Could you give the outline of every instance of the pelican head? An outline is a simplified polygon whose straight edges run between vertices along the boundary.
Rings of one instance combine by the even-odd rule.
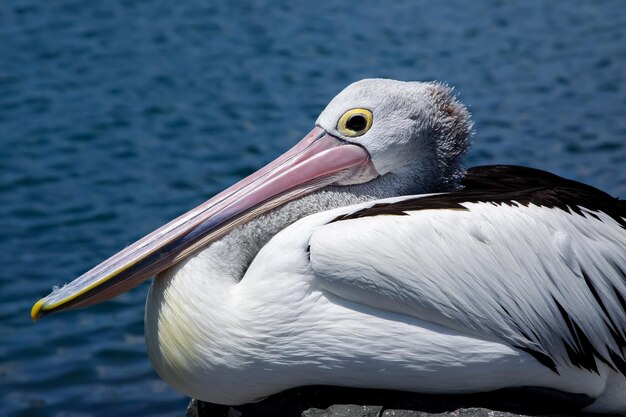
[[[332,100],[318,118],[315,127],[297,144],[273,162],[207,201],[151,233],[39,301],[32,307],[31,318],[36,319],[54,312],[92,305],[114,297],[136,286],[220,238],[240,225],[290,201],[329,187],[343,187],[347,189],[363,184],[371,184],[391,178],[399,178],[406,192],[444,191],[454,188],[462,172],[459,162],[468,147],[471,125],[467,111],[454,97],[446,86],[434,83],[404,82],[381,79],[367,79],[351,84]]]
[[[460,159],[467,152],[472,125],[466,108],[452,96],[450,88],[438,83],[406,82],[383,79],[366,79],[354,83],[338,94],[327,106],[315,123],[337,139],[364,147],[370,156],[372,164],[381,177],[387,174],[407,176],[420,184],[418,191],[438,190],[442,191],[452,189],[462,174]]]

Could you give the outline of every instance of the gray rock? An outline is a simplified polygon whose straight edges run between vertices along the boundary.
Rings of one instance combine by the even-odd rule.
[[[467,408],[465,409],[459,409],[451,412],[437,413],[431,413],[409,410],[387,410],[382,413],[381,417],[449,417],[524,417],[524,415],[498,411],[481,408]]]
[[[492,410],[483,408],[472,408],[458,409],[453,411],[440,413],[430,413],[421,411],[392,409],[384,410],[382,406],[344,404],[335,404],[325,409],[313,408],[306,409],[301,413],[301,417],[529,417],[525,415]],[[245,415],[234,407],[228,407],[223,411],[207,414],[199,414],[198,409],[198,401],[192,399],[187,410],[187,417],[220,417],[224,416],[233,417],[245,417]],[[276,410],[275,416],[279,417],[282,415],[280,410]]]
[[[187,411],[187,417],[439,417],[521,417],[533,415],[558,415],[563,416],[579,414],[581,409],[592,401],[583,395],[565,393],[549,389],[527,387],[494,391],[489,393],[465,395],[427,395],[403,392],[380,390],[370,390],[321,386],[292,389],[269,397],[259,403],[236,406],[227,406],[192,400]]]
[[[359,405],[333,405],[325,409],[311,408],[302,412],[302,417],[334,417],[338,416],[351,417],[380,417],[382,413],[383,409],[381,406]]]

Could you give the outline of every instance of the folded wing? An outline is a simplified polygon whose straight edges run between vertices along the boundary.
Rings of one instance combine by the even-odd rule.
[[[540,171],[517,167],[497,166],[471,169],[465,179],[466,188],[459,192],[426,196],[414,196],[376,204],[341,216],[316,230],[310,241],[311,266],[322,287],[337,296],[384,310],[394,311],[439,324],[473,337],[502,342],[526,351],[555,372],[562,366],[574,366],[596,372],[600,362],[626,375],[625,349],[626,345],[626,211],[624,203],[593,188]]]

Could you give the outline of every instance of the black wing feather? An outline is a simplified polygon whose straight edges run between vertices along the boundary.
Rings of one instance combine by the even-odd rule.
[[[334,221],[381,215],[405,215],[407,211],[430,209],[466,209],[460,203],[479,202],[510,205],[514,204],[543,206],[581,214],[583,208],[590,212],[604,212],[626,229],[626,201],[621,201],[594,187],[576,181],[570,180],[542,170],[512,165],[490,165],[469,168],[461,182],[462,189],[455,192],[404,200],[399,202],[378,204],[340,217]]]

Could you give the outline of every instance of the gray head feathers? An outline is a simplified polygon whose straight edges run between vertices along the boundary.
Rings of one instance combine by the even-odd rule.
[[[438,170],[442,183],[442,189],[457,188],[449,186],[457,185],[464,173],[461,164],[462,159],[468,151],[473,130],[473,123],[470,118],[470,114],[465,106],[452,94],[453,90],[446,85],[438,83],[431,83],[430,91],[433,98],[436,113],[435,122],[432,127],[432,134],[436,142],[435,150]]]
[[[414,192],[444,191],[456,188],[463,173],[461,159],[468,149],[473,125],[466,107],[453,96],[452,89],[441,83],[419,82],[406,82],[382,79],[366,79],[351,84],[336,96],[319,116],[317,124],[331,134],[364,146],[368,151],[377,170],[381,175],[390,174],[403,176],[415,182]],[[336,124],[347,110],[362,108],[372,112],[373,120],[371,127],[365,134],[356,138],[344,136]]]

